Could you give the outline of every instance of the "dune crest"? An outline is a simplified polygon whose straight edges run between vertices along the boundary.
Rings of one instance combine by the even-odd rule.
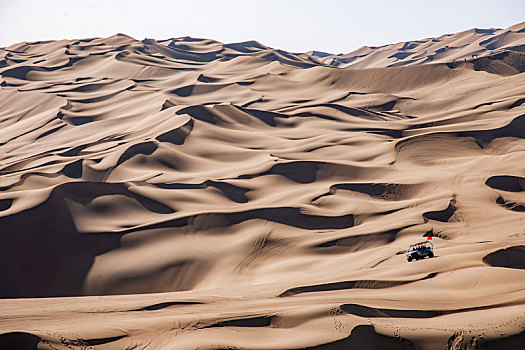
[[[137,40],[122,33],[106,38],[20,43],[0,50],[0,343],[29,348],[144,349],[244,348],[249,349],[335,349],[379,347],[409,349],[511,348],[523,342],[525,318],[523,249],[525,242],[525,83],[525,32],[521,23],[506,29],[476,29],[440,37],[359,50],[340,56],[321,52],[295,53],[274,49],[255,41],[228,44],[190,37]],[[404,254],[409,245],[433,237],[435,258],[408,263]]]
[[[456,33],[442,35],[438,37],[397,43],[376,47],[366,46],[346,54],[333,54],[315,51],[307,52],[313,57],[326,64],[341,68],[351,68],[356,69],[390,67],[436,63],[452,62],[492,55],[508,51],[525,53],[525,38],[523,34],[525,30],[525,21],[505,29],[483,29],[475,28]]]

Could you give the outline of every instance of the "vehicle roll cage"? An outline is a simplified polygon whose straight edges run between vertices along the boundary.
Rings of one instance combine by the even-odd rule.
[[[418,249],[416,248],[430,245],[432,249],[433,247],[433,245],[431,241],[425,241],[423,242],[422,242],[415,244],[409,246],[409,251],[414,249]]]

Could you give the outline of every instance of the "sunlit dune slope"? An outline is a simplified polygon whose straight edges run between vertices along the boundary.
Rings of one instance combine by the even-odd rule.
[[[440,348],[510,348],[525,341],[525,161],[525,62],[523,25],[503,30],[474,30],[419,42],[413,47],[397,44],[346,59],[272,49],[255,41],[231,44],[187,37],[164,40],[139,40],[120,34],[107,38],[21,43],[0,50],[0,298],[0,344],[42,348],[150,349],[238,348],[255,349]],[[435,258],[408,263],[404,254],[409,245],[426,239],[433,236]],[[420,50],[428,48],[424,57],[388,57],[393,51]],[[427,58],[443,43],[450,49],[432,59]]]
[[[339,68],[355,68],[359,69],[366,68],[389,67],[458,61],[509,51],[525,53],[525,21],[505,29],[483,29],[475,28],[461,32],[442,35],[438,37],[422,39],[375,47],[365,46],[346,54],[333,54],[315,51],[309,51],[312,56],[325,63]]]

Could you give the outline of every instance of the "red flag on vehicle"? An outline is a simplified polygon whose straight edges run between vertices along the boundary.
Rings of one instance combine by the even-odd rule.
[[[427,239],[428,240],[432,240],[432,236],[428,236]]]

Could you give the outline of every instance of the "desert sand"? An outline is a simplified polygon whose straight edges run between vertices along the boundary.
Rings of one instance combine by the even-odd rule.
[[[254,41],[229,44],[189,37],[139,40],[120,34],[107,38],[20,43],[0,50],[0,349],[20,349],[521,349],[525,338],[525,22],[506,29],[481,29],[381,47],[366,47],[342,56],[318,52],[294,53],[274,49]],[[408,263],[405,254],[409,245],[431,237],[436,257]]]

